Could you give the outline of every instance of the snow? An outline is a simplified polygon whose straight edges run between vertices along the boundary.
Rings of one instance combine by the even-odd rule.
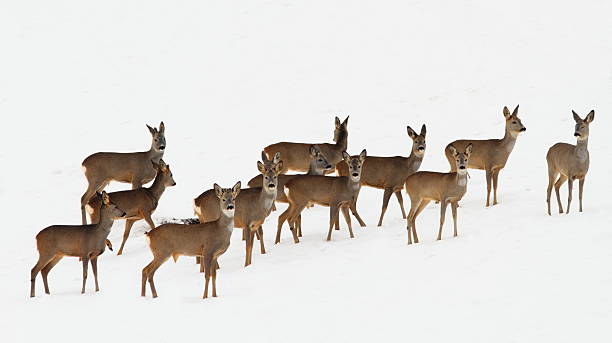
[[[352,1],[217,1],[145,2],[112,0],[97,4],[79,1],[6,1],[0,3],[0,116],[2,123],[0,194],[4,233],[0,258],[0,336],[6,342],[86,340],[90,342],[125,341],[173,342],[182,340],[321,341],[528,342],[610,342],[612,311],[612,236],[608,206],[612,167],[605,131],[611,128],[612,90],[612,3],[608,1],[553,2],[549,1],[378,1],[358,4]],[[72,258],[63,259],[49,275],[51,295],[44,295],[40,275],[37,280],[37,298],[29,299],[29,273],[37,258],[34,237],[38,231],[51,224],[76,224],[80,222],[79,200],[86,186],[79,163],[96,151],[133,151],[149,149],[150,137],[145,125],[166,124],[167,149],[164,158],[171,167],[178,185],[165,191],[153,219],[193,217],[192,199],[216,182],[225,187],[254,176],[262,147],[280,141],[329,142],[333,136],[334,116],[349,116],[349,152],[355,154],[365,147],[372,156],[408,155],[411,143],[404,126],[427,124],[427,152],[420,170],[448,171],[442,148],[457,138],[500,138],[503,134],[503,106],[516,106],[527,131],[519,136],[506,168],[500,173],[499,205],[485,209],[486,184],[483,171],[470,170],[469,189],[459,209],[459,236],[452,239],[452,216],[448,213],[442,241],[436,242],[440,208],[432,203],[417,220],[420,244],[407,246],[406,224],[393,197],[382,228],[376,228],[383,191],[363,188],[358,206],[368,228],[354,227],[356,239],[349,239],[345,225],[326,243],[329,209],[318,207],[303,212],[304,238],[295,246],[287,229],[280,245],[273,245],[277,211],[264,224],[267,255],[255,251],[253,265],[244,269],[244,248],[236,229],[229,251],[219,259],[218,298],[202,300],[203,279],[191,257],[165,263],[155,276],[159,299],[140,298],[140,271],[152,258],[142,233],[148,228],[144,222],[136,223],[122,257],[108,252],[99,259],[100,293],[94,293],[91,270],[85,296],[80,294],[81,264]],[[572,108],[582,116],[595,109],[589,143],[591,165],[585,186],[584,213],[578,213],[577,186],[570,214],[546,216],[546,150],[556,142],[574,143]],[[109,237],[118,249],[124,223],[118,221]],[[111,184],[110,190],[127,189],[126,184]]]

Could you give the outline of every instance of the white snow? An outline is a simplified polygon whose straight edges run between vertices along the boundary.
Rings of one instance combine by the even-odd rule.
[[[435,342],[609,342],[612,338],[612,235],[609,206],[612,167],[608,132],[612,127],[612,1],[368,1],[139,1],[111,0],[102,2],[66,1],[0,1],[0,115],[2,127],[0,155],[0,204],[3,234],[0,243],[0,338],[3,342],[114,341],[178,342],[183,341],[327,342],[396,341]],[[122,257],[107,251],[99,260],[100,292],[95,294],[91,269],[85,296],[80,294],[81,264],[74,258],[64,258],[49,275],[51,295],[44,294],[41,277],[37,278],[37,298],[29,299],[29,273],[37,258],[34,236],[47,225],[80,223],[79,200],[86,186],[80,165],[85,156],[98,151],[133,151],[149,149],[150,136],[145,126],[166,122],[167,148],[164,159],[171,166],[177,186],[166,190],[153,219],[193,217],[192,199],[217,182],[225,188],[256,175],[256,162],[263,146],[280,141],[329,142],[333,136],[334,116],[349,116],[349,152],[355,154],[365,147],[371,156],[409,155],[411,142],[404,126],[427,124],[427,152],[420,170],[448,171],[442,148],[457,138],[499,138],[503,136],[503,106],[516,106],[527,131],[521,134],[505,169],[500,174],[499,205],[485,209],[486,184],[483,171],[469,170],[468,191],[459,209],[459,236],[452,239],[452,217],[449,209],[442,241],[436,242],[440,210],[432,202],[417,220],[420,244],[407,246],[406,224],[393,197],[382,228],[376,228],[383,191],[363,188],[358,206],[369,227],[361,229],[353,219],[355,239],[349,239],[345,225],[326,243],[329,209],[317,207],[303,211],[303,241],[295,246],[286,228],[280,245],[273,244],[279,207],[265,222],[266,256],[255,250],[253,265],[244,269],[244,246],[236,229],[218,275],[219,298],[202,300],[203,278],[191,257],[167,262],[155,275],[159,298],[140,298],[140,271],[152,258],[142,233],[148,228],[144,222],[136,223]],[[577,184],[570,215],[546,215],[546,150],[557,141],[574,143],[572,109],[583,115],[595,109],[589,142],[591,165],[585,186],[584,212],[579,214]],[[120,221],[109,236],[117,250],[124,229]],[[127,189],[128,185],[114,183],[109,190]],[[561,196],[566,206],[566,185]]]

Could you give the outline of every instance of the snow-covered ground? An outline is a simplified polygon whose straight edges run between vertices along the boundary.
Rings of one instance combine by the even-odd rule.
[[[0,157],[0,205],[3,229],[0,253],[0,340],[4,342],[56,341],[118,342],[129,341],[174,342],[187,340],[335,342],[361,341],[472,342],[609,342],[612,338],[612,231],[608,206],[612,168],[608,132],[612,127],[612,1],[370,1],[147,1],[114,0],[97,3],[78,1],[0,1],[0,115],[2,126]],[[421,170],[448,170],[442,147],[456,138],[490,138],[503,136],[502,107],[518,105],[526,128],[500,176],[499,206],[484,208],[486,186],[483,171],[470,171],[469,189],[459,209],[459,237],[453,239],[450,209],[442,241],[435,242],[440,208],[432,203],[418,219],[421,244],[409,246],[397,202],[392,197],[383,228],[376,228],[383,191],[364,188],[358,206],[369,227],[355,229],[356,239],[349,239],[344,225],[331,242],[324,242],[329,212],[320,206],[303,212],[304,239],[295,246],[286,230],[282,244],[273,245],[277,211],[265,223],[267,255],[254,254],[254,265],[243,268],[244,247],[236,230],[218,276],[219,298],[202,300],[203,279],[190,257],[164,264],[155,277],[160,298],[139,297],[141,269],[152,259],[143,235],[145,222],[137,223],[122,257],[108,252],[99,259],[100,293],[94,293],[91,271],[86,294],[80,295],[81,263],[66,257],[50,274],[51,295],[45,295],[39,275],[36,298],[29,299],[29,273],[37,258],[34,236],[50,224],[79,224],[79,199],[86,186],[79,163],[95,151],[132,151],[148,149],[150,137],[145,125],[166,122],[168,148],[164,158],[171,166],[178,185],[166,191],[153,218],[192,217],[191,199],[216,182],[226,187],[254,176],[261,147],[278,141],[327,142],[332,140],[334,115],[349,116],[349,151],[356,154],[366,147],[370,155],[408,155],[411,145],[404,126],[428,125],[428,148]],[[596,112],[590,138],[591,167],[585,187],[585,212],[577,213],[577,189],[571,214],[546,216],[546,150],[557,141],[574,142],[571,108],[583,116],[593,108]],[[110,237],[118,248],[124,223],[117,222]],[[126,189],[126,184],[112,184],[111,190]]]

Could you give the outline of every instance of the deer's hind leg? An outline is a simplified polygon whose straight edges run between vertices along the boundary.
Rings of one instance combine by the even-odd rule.
[[[561,174],[555,184],[555,191],[559,209],[559,213],[561,214],[564,212],[563,209],[560,197],[560,189],[563,184],[567,181],[567,176]]]
[[[382,206],[381,213],[378,224],[377,225],[378,227],[382,226],[384,215],[387,209],[390,198],[393,193],[393,189],[391,188],[385,188],[384,191],[383,198],[383,202]]]
[[[414,231],[415,243],[418,243],[418,238],[416,238],[416,232],[413,227],[414,218],[421,201],[420,199],[415,199],[411,198],[411,206],[407,219],[408,244],[412,244],[413,242],[412,236]]]
[[[38,261],[32,269],[31,272],[31,290],[30,297],[34,297],[35,295],[35,281],[36,277],[41,270],[47,265],[51,262],[54,257],[54,255],[48,254],[41,254]]]
[[[47,277],[50,271],[63,257],[62,255],[56,255],[41,271],[41,273],[44,285],[45,291],[46,294],[50,294]]]
[[[402,190],[400,189],[394,192],[394,194],[395,194],[399,204],[402,214],[403,219],[406,219],[406,214],[403,201],[403,197],[401,193]]]
[[[122,255],[123,250],[127,240],[129,236],[133,225],[137,220],[131,219],[127,219],[125,225],[125,227],[122,242],[120,248],[117,253],[117,255]]]
[[[330,216],[329,229],[327,237],[327,241],[331,241],[332,232],[334,225],[338,219],[339,217],[339,204],[337,203],[332,202],[330,205]]]
[[[143,270],[142,289],[142,296],[145,296],[145,289],[146,287],[145,280],[148,280],[152,293],[152,297],[155,298],[158,296],[156,290],[154,282],[154,275],[157,269],[170,258],[170,255],[162,258],[156,256],[153,261],[148,264]]]
[[[555,185],[555,181],[556,181],[559,174],[558,172],[549,166],[548,171],[548,177],[547,198],[546,197],[548,214],[550,217],[551,213],[551,209],[550,200],[553,186]]]

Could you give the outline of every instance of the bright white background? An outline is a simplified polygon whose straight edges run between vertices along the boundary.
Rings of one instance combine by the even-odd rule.
[[[0,1],[0,115],[2,126],[0,157],[0,203],[2,235],[0,254],[0,339],[9,342],[85,340],[94,342],[125,341],[175,342],[180,340],[331,341],[411,340],[421,342],[457,341],[462,342],[610,342],[612,309],[612,233],[608,206],[612,169],[608,131],[612,128],[612,3],[608,1],[370,1],[111,1],[100,2],[68,1]],[[272,245],[278,211],[265,222],[267,255],[254,254],[254,265],[243,269],[244,249],[237,230],[218,274],[219,298],[202,300],[203,278],[189,258],[165,264],[156,275],[159,299],[139,297],[140,272],[152,257],[143,237],[145,223],[137,223],[122,257],[108,252],[99,261],[101,292],[94,294],[91,272],[86,295],[80,295],[81,263],[66,257],[50,274],[51,295],[44,294],[39,276],[36,299],[29,299],[29,273],[37,258],[34,237],[46,225],[80,223],[79,199],[86,186],[79,163],[92,152],[146,150],[150,139],[144,124],[166,123],[168,148],[164,158],[171,166],[178,185],[165,193],[153,218],[192,216],[191,200],[215,181],[226,187],[257,174],[255,163],[263,146],[279,141],[331,142],[334,116],[350,115],[349,151],[356,154],[365,147],[371,155],[408,155],[411,145],[404,126],[428,126],[428,148],[421,170],[448,170],[442,147],[456,138],[500,138],[503,134],[502,107],[518,105],[527,132],[520,137],[506,167],[500,175],[500,205],[486,209],[484,172],[470,171],[469,190],[459,210],[459,238],[453,238],[449,209],[443,242],[435,242],[440,208],[431,204],[418,219],[421,244],[407,247],[405,226],[395,199],[391,199],[383,229],[376,228],[383,191],[363,189],[358,206],[369,227],[355,229],[356,239],[349,239],[346,229],[334,233],[333,242],[324,242],[329,210],[320,207],[304,211],[304,238],[297,247],[285,230],[282,245]],[[548,217],[545,212],[546,150],[557,141],[574,142],[571,108],[583,115],[595,108],[590,140],[591,166],[585,188],[585,213],[577,213],[577,190],[571,214]],[[119,247],[123,222],[117,222],[109,238]],[[123,189],[129,186],[114,183],[110,189]]]

